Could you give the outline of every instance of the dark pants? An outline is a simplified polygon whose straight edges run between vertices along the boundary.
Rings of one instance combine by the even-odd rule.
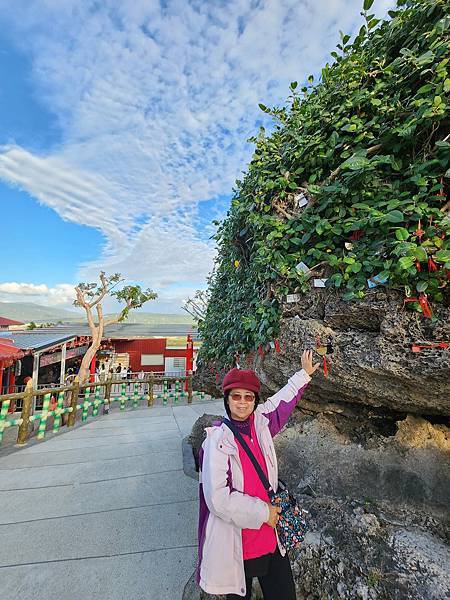
[[[287,554],[283,558],[277,548],[275,553],[262,558],[263,560],[257,559],[244,561],[244,568],[245,572],[247,593],[246,592],[245,600],[251,600],[252,585],[253,577],[257,576],[263,593],[264,600],[296,600],[296,596],[294,583],[289,559]],[[244,600],[245,597],[233,594],[229,594],[225,597],[229,600]]]

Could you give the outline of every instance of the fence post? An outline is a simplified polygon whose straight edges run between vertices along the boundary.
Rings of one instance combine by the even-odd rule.
[[[105,391],[104,403],[103,410],[103,414],[109,414],[110,405],[110,401],[112,386],[112,374],[108,373],[106,382]]]
[[[71,406],[72,410],[69,414],[67,423],[67,427],[75,426],[77,407],[78,399],[80,383],[78,376],[76,376],[73,383],[73,387],[71,401]]]
[[[25,392],[23,398],[23,402],[21,416],[22,422],[19,427],[18,431],[17,444],[23,445],[27,443],[29,432],[29,420],[31,413],[32,406],[34,394],[33,386],[31,380],[26,384]]]
[[[154,402],[154,392],[153,388],[154,384],[154,376],[153,372],[150,372],[149,382],[148,397],[148,407],[152,407]]]
[[[188,371],[188,403],[192,403],[193,397],[193,373],[190,369],[190,371]]]

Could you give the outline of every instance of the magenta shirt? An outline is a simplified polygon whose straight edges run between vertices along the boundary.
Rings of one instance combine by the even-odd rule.
[[[275,551],[277,545],[275,530],[265,523],[258,529],[242,529],[243,560],[256,558]],[[244,475],[244,493],[251,496],[257,497],[269,503],[268,494],[261,481],[249,457],[236,438],[239,451],[239,455]],[[249,416],[251,436],[245,435],[244,437],[257,460],[266,475],[268,474],[266,462],[258,442],[254,426],[254,415]]]

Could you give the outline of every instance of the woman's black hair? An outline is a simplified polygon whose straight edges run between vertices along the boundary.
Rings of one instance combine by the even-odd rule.
[[[231,415],[228,402],[229,396],[232,390],[228,390],[224,392],[224,407],[229,418],[231,418]],[[255,393],[255,401],[253,409],[252,413],[253,412],[254,412],[260,401],[259,393]]]

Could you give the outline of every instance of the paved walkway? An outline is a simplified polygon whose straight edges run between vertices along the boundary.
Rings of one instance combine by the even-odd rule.
[[[158,406],[123,412],[115,411],[68,432],[0,458],[0,598],[8,600],[180,600],[184,586],[194,569],[196,556],[197,482],[183,474],[181,440],[189,433],[195,420],[205,412],[219,414],[224,410],[222,402],[205,402],[173,407]]]

